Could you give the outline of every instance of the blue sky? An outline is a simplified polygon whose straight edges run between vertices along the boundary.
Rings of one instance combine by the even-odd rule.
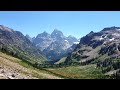
[[[50,33],[55,29],[57,29],[63,32],[65,36],[71,35],[77,37],[77,38],[81,38],[81,37],[86,35],[87,34],[91,31],[97,32],[101,30],[106,27],[116,26],[120,26],[120,11],[0,11],[0,24],[3,25],[7,26],[15,30],[20,31],[25,35],[27,34],[31,36],[32,37],[36,36],[38,34],[43,32],[44,31],[48,31],[46,32]]]

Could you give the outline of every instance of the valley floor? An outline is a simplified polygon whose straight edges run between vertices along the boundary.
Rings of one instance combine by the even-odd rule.
[[[97,69],[95,64],[90,64],[92,65],[78,66],[72,66],[60,68],[54,69],[48,69],[48,70],[57,75],[64,78],[69,79],[100,79],[104,78],[104,76],[101,71],[100,69]]]
[[[39,70],[27,64],[19,59],[15,58],[0,52],[0,79],[99,79],[103,78],[103,75],[99,69],[97,69],[95,64],[88,65],[82,66],[71,66],[59,68],[48,68],[41,70]]]

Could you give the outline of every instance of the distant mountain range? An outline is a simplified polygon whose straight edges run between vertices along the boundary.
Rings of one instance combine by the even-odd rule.
[[[21,32],[17,31],[2,25],[0,25],[0,52],[2,52],[18,58],[26,62],[28,62],[32,63],[38,67],[41,65],[47,65],[48,67],[48,62],[50,65],[50,62],[54,62],[54,65],[79,65],[86,65],[90,64],[93,65],[93,63],[96,67],[94,68],[98,68],[106,75],[111,75],[112,73],[112,77],[119,78],[120,76],[120,27],[116,27],[114,26],[105,28],[99,32],[94,32],[92,31],[88,34],[80,39],[80,41],[75,38],[76,37],[70,36],[66,37],[62,32],[56,29],[50,34],[49,34],[46,32],[39,34],[35,37],[32,38],[28,35],[24,36]]]
[[[76,38],[72,36],[67,36],[69,37],[64,36],[62,32],[56,29],[50,34],[48,34],[45,30],[43,33],[39,34],[34,38],[32,38],[28,35],[25,36],[36,46],[50,59],[55,61],[60,59],[62,57],[66,55],[72,51],[73,49],[70,50],[70,47],[71,49],[73,44],[77,44],[79,43],[77,39]]]

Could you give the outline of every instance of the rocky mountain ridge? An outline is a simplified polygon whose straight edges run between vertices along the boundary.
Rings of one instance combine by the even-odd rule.
[[[66,64],[71,63],[81,63],[86,65],[87,64],[93,63],[97,64],[97,67],[101,67],[104,73],[107,72],[111,71],[111,70],[113,71],[118,69],[118,70],[120,69],[119,64],[120,66],[120,27],[115,27],[116,26],[112,27],[109,27],[105,28],[99,32],[95,32],[91,31],[90,33],[85,36],[81,38],[80,42],[73,51],[66,59],[64,63]]]
[[[35,44],[39,49],[40,47],[41,52],[42,50],[46,56],[50,59],[55,61],[60,59],[62,57],[68,54],[68,52],[67,52],[70,47],[75,43],[78,43],[78,41],[75,37],[71,36],[66,37],[60,30],[54,29],[54,31],[50,34],[49,34],[45,31],[42,33],[37,35],[35,39],[33,40],[33,44]]]

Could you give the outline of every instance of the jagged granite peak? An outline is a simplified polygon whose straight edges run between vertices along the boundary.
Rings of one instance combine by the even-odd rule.
[[[37,38],[46,37],[50,37],[50,33],[49,35],[45,30],[44,32],[37,35]]]
[[[26,33],[26,37],[32,42],[32,38],[27,34]]]
[[[63,55],[67,54],[67,49],[71,47],[74,43],[78,42],[78,40],[73,36],[67,36],[69,37],[64,36],[64,35],[60,30],[56,29],[54,29],[54,31],[50,34],[49,34],[46,32],[44,32],[38,35],[37,36],[33,41],[34,44],[39,48],[41,48],[39,49],[45,53],[45,54],[49,59],[56,60],[60,59]]]
[[[90,35],[94,33],[92,30],[88,35]]]
[[[43,34],[47,35],[48,34],[45,30],[43,33]]]
[[[55,28],[53,32],[53,33],[55,32],[59,32],[63,33],[61,31]]]
[[[27,37],[30,37],[31,38],[28,34],[24,35]]]
[[[60,33],[63,34],[60,30],[56,29],[55,28],[51,34],[56,34]]]
[[[51,37],[57,40],[58,38],[58,40],[64,38],[64,37],[63,33],[59,30],[57,29],[53,29],[55,30],[51,33]]]
[[[69,35],[68,38],[73,38],[75,36]]]
[[[33,41],[33,42],[36,46],[40,48],[41,52],[42,51],[50,45],[53,41],[53,39],[52,39],[50,34],[49,34],[45,31],[42,33],[37,35],[37,36]]]

